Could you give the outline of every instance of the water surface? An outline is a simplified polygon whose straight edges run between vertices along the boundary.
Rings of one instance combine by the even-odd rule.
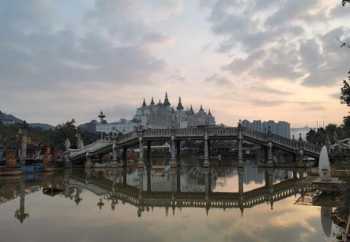
[[[20,179],[0,179],[0,241],[44,242],[49,241],[57,242],[118,241],[199,241],[257,241],[261,242],[330,241],[323,231],[320,207],[296,205],[295,201],[309,189],[301,184],[305,171],[289,170],[266,170],[248,165],[242,169],[227,167],[206,169],[198,167],[184,167],[177,169],[164,168],[160,169],[101,169],[92,171],[70,170],[53,174],[30,176]]]

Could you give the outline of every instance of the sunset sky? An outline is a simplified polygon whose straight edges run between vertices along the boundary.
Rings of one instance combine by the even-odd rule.
[[[100,109],[106,112],[108,121],[115,121],[121,118],[131,118],[145,97],[148,103],[153,95],[156,100],[163,99],[167,90],[171,102],[176,105],[180,95],[186,108],[192,103],[196,111],[202,103],[205,109],[210,108],[218,123],[233,125],[240,119],[287,120],[295,127],[316,125],[316,121],[340,123],[348,111],[345,105],[340,104],[339,96],[341,83],[350,67],[350,49],[340,48],[340,41],[350,40],[350,6],[342,8],[341,1],[316,0],[293,1],[289,0],[94,0],[0,0],[0,110],[17,116],[30,122],[44,122],[56,125],[74,117],[80,123],[95,119]]]

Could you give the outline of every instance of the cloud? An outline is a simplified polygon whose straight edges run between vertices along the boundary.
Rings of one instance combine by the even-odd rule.
[[[303,85],[316,87],[334,85],[347,70],[349,61],[349,54],[339,47],[337,38],[346,39],[350,32],[349,25],[337,20],[345,12],[336,4],[330,4],[319,0],[301,1],[271,1],[249,0],[240,1],[215,0],[211,1],[201,1],[201,6],[210,9],[210,14],[208,20],[211,25],[212,32],[216,35],[220,36],[222,40],[218,43],[218,53],[236,53],[230,63],[224,65],[222,69],[234,75],[243,75],[258,78],[267,81],[276,79],[295,82],[300,81]]]
[[[30,101],[35,102],[29,95],[27,104],[16,102],[16,93],[32,93],[32,97],[42,96],[44,92],[51,95],[59,95],[61,99],[60,103],[64,106],[71,94],[70,89],[76,89],[77,85],[82,91],[92,84],[119,87],[133,87],[146,84],[152,85],[152,77],[165,69],[166,61],[154,55],[149,47],[150,45],[167,41],[168,37],[143,21],[144,15],[135,11],[135,6],[130,2],[125,1],[95,0],[92,4],[70,12],[65,9],[70,8],[72,3],[68,1],[63,1],[59,4],[53,1],[40,1],[28,0],[25,4],[18,0],[7,0],[0,3],[0,20],[1,24],[0,39],[0,74],[1,94],[12,93],[8,101],[13,103],[12,109],[23,109],[22,105],[29,105]],[[170,11],[172,7],[172,1],[162,4],[162,9],[166,8]],[[74,24],[66,24],[66,20],[80,15],[80,19],[74,19]],[[47,103],[47,105],[56,105],[56,103]],[[80,106],[80,101],[75,104]],[[70,13],[73,16],[65,16]]]
[[[292,93],[284,90],[277,89],[264,85],[255,84],[254,86],[250,87],[250,90],[257,91],[257,92],[269,94],[282,95],[284,96],[289,95]]]
[[[210,76],[205,79],[205,82],[217,84],[217,85],[222,86],[231,85],[232,83],[229,79],[216,73]]]

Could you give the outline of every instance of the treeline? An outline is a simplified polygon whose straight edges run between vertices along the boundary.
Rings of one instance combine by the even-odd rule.
[[[328,142],[332,144],[333,143],[340,139],[349,138],[350,136],[350,116],[346,116],[345,118],[344,116],[343,123],[340,125],[330,124],[328,125],[324,128],[320,128],[316,130],[312,130],[307,133],[307,141],[308,141],[315,144],[323,145],[328,143]],[[341,103],[350,106],[350,84],[349,86],[350,78],[350,70],[348,73],[348,80],[343,80],[343,86],[341,89],[341,94],[340,99]]]
[[[75,120],[73,119],[50,129],[34,128],[25,123],[9,125],[0,124],[0,145],[7,147],[13,147],[19,144],[20,140],[20,135],[25,132],[32,142],[39,145],[48,145],[56,149],[63,150],[64,148],[65,141],[68,137],[72,145],[72,148],[75,148],[77,141],[76,133],[80,134],[85,144],[90,143],[96,140],[99,136],[94,132],[90,132],[84,129],[80,128],[75,125]]]

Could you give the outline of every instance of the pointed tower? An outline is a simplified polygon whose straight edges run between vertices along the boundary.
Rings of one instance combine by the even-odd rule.
[[[208,111],[208,114],[211,118],[212,116],[212,114],[210,108]]]
[[[184,108],[181,101],[181,97],[179,97],[179,102],[178,103],[177,110],[181,111],[180,110],[182,111]]]
[[[145,97],[143,100],[142,106],[143,108],[147,106],[146,104]]]
[[[193,116],[194,112],[193,107],[191,104],[190,108],[190,112]]]
[[[201,104],[199,111],[200,112],[204,112],[203,106]]]
[[[153,97],[152,97],[150,105],[154,105],[155,104],[154,99]]]
[[[169,101],[167,91],[165,94],[164,105],[166,106],[170,106],[170,102]]]

